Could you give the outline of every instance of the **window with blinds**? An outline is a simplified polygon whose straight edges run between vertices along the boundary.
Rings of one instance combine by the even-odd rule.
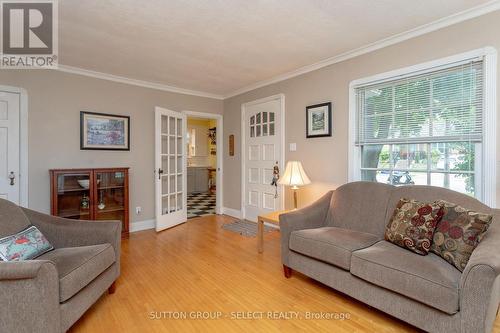
[[[411,184],[425,184],[445,187],[475,196],[481,193],[477,175],[480,165],[481,144],[483,140],[483,60],[476,60],[442,68],[437,68],[431,72],[398,78],[371,85],[356,87],[356,145],[361,149],[361,179],[389,183],[396,185]]]

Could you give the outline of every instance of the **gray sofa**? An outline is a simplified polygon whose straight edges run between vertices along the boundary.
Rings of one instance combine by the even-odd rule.
[[[410,186],[396,187],[384,184],[368,182],[353,182],[328,193],[310,206],[280,216],[282,262],[286,278],[290,277],[294,269],[339,291],[424,330],[432,332],[491,332],[498,310],[500,295],[500,210],[492,209],[473,198],[447,189],[428,186]],[[493,221],[485,236],[473,253],[463,273],[438,256],[432,253],[422,256],[384,241],[384,231],[398,201],[403,197],[431,201],[443,199],[476,211],[494,214]]]
[[[0,332],[63,332],[69,329],[96,300],[107,290],[114,293],[114,283],[120,273],[120,259],[121,225],[120,221],[102,221],[96,222],[71,220],[50,216],[20,207],[10,202],[0,199],[0,238],[19,232],[31,224],[39,228],[55,249],[33,260],[14,262],[0,262]]]

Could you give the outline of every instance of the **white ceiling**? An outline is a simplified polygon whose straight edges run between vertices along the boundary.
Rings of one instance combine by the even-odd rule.
[[[133,79],[224,96],[248,86],[353,50],[386,38],[478,6],[492,2],[487,0],[250,0],[60,0],[59,41],[59,55],[61,64]]]

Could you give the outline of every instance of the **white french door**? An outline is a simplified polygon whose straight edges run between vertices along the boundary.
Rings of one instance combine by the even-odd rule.
[[[182,113],[156,107],[155,112],[155,161],[156,193],[156,231],[160,231],[174,226],[187,221],[186,194],[186,157],[185,150],[186,116]]]
[[[19,184],[20,162],[20,94],[0,91],[0,198],[8,200],[20,205],[20,188]]]
[[[283,190],[281,185],[276,186],[272,185],[274,167],[278,167],[280,174],[283,170],[283,123],[284,99],[283,95],[279,95],[244,104],[242,109],[243,113],[242,132],[244,136],[242,151],[243,175],[243,182],[242,205],[244,218],[251,221],[256,221],[258,216],[271,212],[283,209]]]

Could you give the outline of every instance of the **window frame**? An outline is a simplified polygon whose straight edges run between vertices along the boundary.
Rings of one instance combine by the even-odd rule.
[[[497,50],[491,46],[435,60],[355,80],[349,84],[349,123],[348,178],[349,182],[361,180],[361,146],[356,146],[357,124],[357,107],[356,88],[376,84],[433,72],[439,68],[448,67],[453,67],[462,62],[481,59],[483,63],[483,104],[484,108],[483,121],[483,140],[477,153],[481,158],[481,167],[475,170],[477,180],[479,180],[478,192],[476,198],[491,207],[496,207],[496,157],[497,99],[496,95],[497,65]]]

